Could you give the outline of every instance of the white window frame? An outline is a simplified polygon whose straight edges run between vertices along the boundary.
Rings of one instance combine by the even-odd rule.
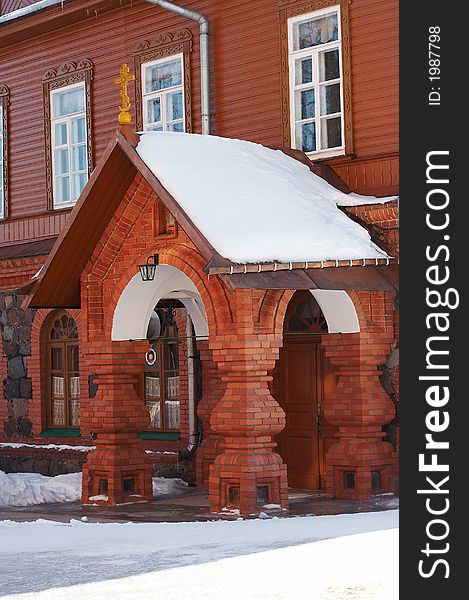
[[[5,219],[5,202],[4,167],[4,162],[6,161],[7,157],[4,156],[4,115],[3,113],[4,109],[2,105],[0,105],[0,189],[1,193],[0,198],[0,219]]]
[[[339,4],[319,10],[293,17],[288,20],[289,77],[290,117],[291,147],[301,150],[303,148],[296,148],[296,124],[311,119],[296,119],[295,91],[303,89],[311,89],[312,84],[295,84],[295,61],[304,57],[312,57],[313,63],[313,86],[315,90],[315,118],[316,150],[305,152],[310,157],[316,159],[344,155],[345,151],[344,95],[344,85],[342,57],[341,12]],[[332,148],[320,149],[321,137],[321,118],[324,119],[324,115],[320,116],[321,99],[320,88],[324,85],[329,85],[340,81],[340,95],[341,109],[340,113],[341,123],[341,133],[342,145]],[[338,27],[338,40],[299,50],[294,50],[294,28],[297,23],[320,17],[335,12],[337,13]],[[338,49],[339,59],[339,79],[320,82],[318,54],[324,51]],[[337,118],[338,113],[328,115],[328,118]]]
[[[167,95],[178,91],[182,91],[183,127],[183,132],[186,132],[185,95],[184,53],[177,54],[173,54],[163,58],[147,62],[141,64],[142,111],[143,119],[143,129],[146,131],[153,130],[149,125],[148,121],[147,100],[160,97],[161,122],[163,127],[163,131],[169,131],[168,126],[175,121],[167,121],[166,102]],[[173,61],[179,57],[181,65],[181,84],[162,89],[158,91],[145,93],[145,70],[150,67]]]
[[[50,91],[50,116],[51,138],[51,158],[52,170],[53,192],[53,210],[73,207],[78,199],[73,197],[73,174],[85,173],[87,182],[89,177],[88,152],[88,132],[86,102],[86,83],[83,81],[78,83],[59,87]],[[55,152],[59,148],[55,142],[55,125],[61,123],[66,123],[67,129],[67,143],[60,146],[60,148],[68,148],[68,152],[69,168],[68,172],[69,178],[69,192],[71,200],[67,202],[57,202]],[[84,110],[82,111],[58,117],[53,117],[53,98],[54,94],[62,93],[66,90],[71,90],[76,88],[82,88],[84,101]],[[78,171],[73,171],[72,166],[72,149],[74,145],[71,140],[71,120],[83,115],[85,123],[85,148],[86,164],[85,169]]]

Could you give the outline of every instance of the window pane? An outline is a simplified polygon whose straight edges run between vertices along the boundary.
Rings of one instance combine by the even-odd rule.
[[[309,122],[307,123],[298,123],[296,126],[296,143],[295,148],[301,149],[305,152],[311,152],[316,150],[316,141],[315,122]]]
[[[64,399],[54,398],[52,401],[52,425],[59,426],[64,426],[65,424],[64,403]]]
[[[157,125],[153,125],[149,124],[147,128],[147,130],[156,131],[163,131],[163,127],[161,124]]]
[[[69,345],[67,348],[68,357],[67,355],[68,364],[67,362],[68,371],[74,374],[77,374],[79,370],[79,364],[78,345]]]
[[[63,367],[63,361],[62,348],[53,348],[55,347],[51,348],[51,366],[52,370],[57,371],[61,371]]]
[[[68,425],[74,427],[78,427],[80,424],[80,403],[79,394],[75,397],[70,397],[69,402],[69,421]]]
[[[340,93],[340,83],[334,84],[321,87],[321,115],[324,115],[338,113],[341,111]]]
[[[160,399],[160,381],[159,374],[153,374],[145,373],[145,398],[152,399]]]
[[[158,91],[172,86],[181,85],[182,81],[182,69],[181,60],[178,58],[164,63],[146,67],[145,72],[145,93],[149,93],[154,91]]]
[[[74,144],[78,143],[82,143],[86,141],[85,137],[86,127],[85,121],[85,117],[80,117],[72,120],[72,143]]]
[[[84,87],[81,86],[76,88],[70,89],[65,88],[59,91],[53,92],[52,97],[52,117],[54,118],[79,112],[83,112],[85,108],[84,93]]]
[[[184,125],[182,121],[174,123],[173,123],[169,125],[168,130],[170,131],[179,132],[183,132],[184,130]]]
[[[315,115],[315,89],[308,89],[308,90],[295,91],[296,99],[296,119],[302,119],[313,118]]]
[[[324,149],[338,147],[342,145],[341,121],[340,117],[335,117],[337,118],[325,119],[322,120],[322,137],[321,135],[322,146]]]
[[[179,429],[180,425],[180,401],[170,401],[165,401],[165,416],[166,428],[171,429]]]
[[[55,150],[54,155],[54,163],[55,171],[56,175],[66,174],[69,170],[69,157],[68,148],[61,149]]]
[[[83,145],[72,147],[72,170],[73,172],[86,170],[87,166],[86,153],[86,145]]]
[[[183,118],[183,113],[182,92],[176,92],[167,95],[166,100],[167,104],[166,105],[167,120],[170,121]]]
[[[161,423],[160,404],[159,400],[157,401],[146,401],[146,405],[149,411],[150,419],[150,427],[154,429],[161,429]]]
[[[87,178],[87,174],[85,173],[80,173],[78,174],[74,174],[73,177],[73,199],[76,200],[80,195],[82,191],[86,184]]]
[[[312,82],[312,57],[305,58],[299,59],[295,61],[295,84],[297,85],[304,84]]]
[[[55,191],[55,199],[56,203],[70,202],[69,176],[64,177],[55,177],[56,184]]]
[[[154,98],[147,100],[147,115],[148,123],[155,123],[161,121],[161,100],[159,96],[158,98]]]
[[[303,49],[338,40],[338,25],[337,12],[333,14],[299,23],[295,25],[295,29],[294,50]]]
[[[339,78],[339,49],[329,51],[319,54],[320,76],[320,81],[327,81]]]
[[[54,138],[55,146],[59,146],[62,145],[67,144],[67,127],[66,123],[59,123],[55,125],[54,134]]]

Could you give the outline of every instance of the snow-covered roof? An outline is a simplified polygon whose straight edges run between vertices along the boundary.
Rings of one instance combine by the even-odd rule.
[[[250,263],[383,258],[388,255],[372,242],[367,231],[344,214],[336,205],[351,205],[355,201],[312,172],[306,165],[280,151],[250,142],[213,136],[164,132],[146,132],[141,135],[136,151],[150,169],[220,255],[236,263]]]

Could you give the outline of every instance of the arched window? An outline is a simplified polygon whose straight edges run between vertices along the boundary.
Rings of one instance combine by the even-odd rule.
[[[146,367],[144,374],[144,393],[145,403],[150,413],[150,428],[162,431],[178,431],[180,427],[180,395],[179,372],[179,352],[178,331],[175,319],[174,308],[158,308],[157,312],[162,325],[161,334],[156,344],[157,359],[153,367]]]
[[[46,345],[47,351],[47,372],[48,382],[47,386],[48,402],[47,419],[49,427],[80,427],[80,401],[78,333],[75,320],[66,313],[59,313],[54,317],[48,330]]]
[[[309,291],[297,291],[292,298],[288,307],[284,325],[284,332],[289,333],[314,333],[323,334],[328,332],[327,323],[325,318],[317,301]]]

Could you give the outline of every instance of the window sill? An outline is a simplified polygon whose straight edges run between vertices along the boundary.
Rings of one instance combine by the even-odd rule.
[[[172,441],[176,441],[180,440],[180,432],[150,431],[145,431],[137,434],[138,438],[145,440],[151,440]]]
[[[75,428],[47,428],[41,432],[39,436],[46,437],[68,437],[73,438],[80,437],[81,433],[79,429]]]
[[[316,152],[305,152],[306,156],[313,162],[318,162],[324,160],[343,157],[346,156],[345,149],[341,148],[336,151],[314,153]]]

